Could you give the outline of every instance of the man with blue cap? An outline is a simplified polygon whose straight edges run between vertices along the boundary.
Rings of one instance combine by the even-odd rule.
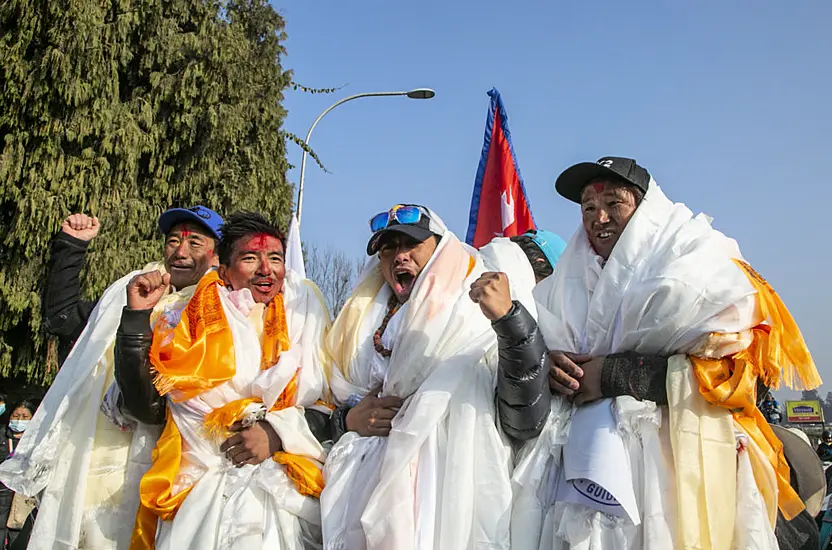
[[[98,300],[88,301],[81,299],[80,275],[90,243],[99,234],[100,226],[98,217],[78,213],[68,216],[62,224],[61,230],[52,242],[44,303],[44,327],[47,333],[59,339],[59,362],[63,362],[84,328]],[[176,288],[183,288],[195,284],[214,261],[214,247],[220,236],[219,229],[224,221],[217,213],[203,206],[195,206],[191,208],[173,208],[163,213],[158,220],[158,227],[166,239],[164,251],[165,267],[171,276],[171,284]]]
[[[154,262],[115,281],[96,302],[80,300],[80,273],[89,242],[99,234],[99,219],[82,214],[70,215],[53,243],[44,314],[46,330],[62,339],[66,359],[12,457],[1,465],[0,480],[11,489],[27,496],[39,495],[40,503],[29,549],[72,548],[128,548],[131,529],[139,502],[139,480],[151,463],[151,453],[159,434],[159,428],[145,424],[128,414],[125,404],[138,390],[132,383],[120,386],[114,382],[114,345],[117,334],[128,333],[137,325],[153,323],[165,305],[187,302],[203,274],[217,263],[216,248],[223,220],[218,214],[203,206],[168,209],[157,222],[164,239],[163,260]],[[149,278],[162,280],[170,286],[155,312],[131,312],[127,306],[142,293],[142,282]]]

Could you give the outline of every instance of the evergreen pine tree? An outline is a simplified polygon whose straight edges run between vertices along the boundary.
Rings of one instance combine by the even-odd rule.
[[[257,210],[284,224],[292,205],[292,188],[286,179],[283,95],[292,78],[280,65],[284,36],[284,21],[265,0],[216,1],[202,0],[0,0],[0,264],[0,376],[25,375],[30,381],[48,381],[55,372],[47,368],[46,345],[41,325],[41,296],[50,241],[68,214],[81,211],[101,218],[102,232],[91,246],[83,279],[85,297],[97,297],[115,279],[160,257],[161,238],[156,229],[157,216],[168,207],[202,204],[225,214],[242,209]]]

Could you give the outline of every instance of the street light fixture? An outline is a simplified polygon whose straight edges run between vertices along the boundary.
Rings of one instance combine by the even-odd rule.
[[[432,99],[435,95],[435,91],[431,89],[427,88],[417,88],[406,93],[407,97],[413,99]]]
[[[308,132],[304,141],[305,144],[308,148],[311,135],[318,122],[327,114],[335,108],[342,104],[355,99],[367,97],[402,96],[412,99],[432,99],[435,95],[435,91],[428,88],[419,88],[408,91],[390,92],[371,92],[356,94],[342,99],[329,106],[315,119]],[[306,149],[304,149],[302,155],[301,167],[298,190],[297,208],[296,212],[297,218],[297,224],[300,228],[306,163],[308,154]]]

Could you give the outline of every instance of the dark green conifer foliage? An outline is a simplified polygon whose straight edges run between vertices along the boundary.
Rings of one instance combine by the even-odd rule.
[[[30,381],[49,381],[54,373],[41,323],[41,300],[49,243],[68,214],[81,211],[99,216],[103,228],[92,244],[83,278],[85,297],[97,297],[115,279],[161,256],[161,237],[156,230],[156,219],[167,207],[203,204],[224,214],[240,209],[258,210],[284,223],[292,205],[292,186],[287,182],[286,135],[282,130],[284,90],[292,84],[290,72],[282,69],[284,21],[265,0],[0,0],[0,294],[0,376],[25,375]]]

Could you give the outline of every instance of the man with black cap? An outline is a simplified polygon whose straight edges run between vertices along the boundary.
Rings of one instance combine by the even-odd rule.
[[[371,259],[327,337],[328,352],[333,361],[330,385],[337,408],[333,415],[333,446],[325,465],[326,486],[320,498],[325,547],[358,549],[509,548],[508,516],[511,503],[509,450],[495,424],[494,382],[498,358],[496,337],[488,320],[468,295],[471,286],[487,269],[478,251],[461,243],[434,212],[422,205],[400,204],[370,219],[371,236],[366,249]]]
[[[767,387],[783,383],[810,388],[820,385],[820,378],[796,324],[771,286],[745,262],[736,243],[711,227],[710,219],[668,199],[649,174],[631,158],[608,157],[571,166],[556,179],[556,192],[581,206],[582,224],[559,259],[557,271],[534,289],[540,328],[549,349],[552,410],[539,438],[531,440],[515,473],[515,504],[512,514],[512,549],[570,548],[597,540],[606,548],[809,548],[818,541],[800,494],[791,486],[789,462],[779,439],[757,407]]]
[[[114,282],[96,302],[85,302],[80,299],[79,275],[89,241],[97,235],[99,224],[96,218],[76,213],[67,219],[53,245],[53,254],[45,301],[47,329],[63,338],[64,348],[72,348],[19,445],[14,457],[3,463],[0,477],[7,486],[25,495],[40,497],[39,514],[32,533],[30,548],[127,548],[131,532],[123,527],[132,523],[138,506],[138,479],[148,465],[158,429],[138,422],[123,407],[124,399],[135,395],[135,386],[125,383],[123,397],[114,379],[113,350],[124,307],[139,290],[135,282],[146,276],[166,277],[173,288],[160,303],[165,304],[187,301],[200,277],[216,262],[215,248],[222,220],[218,214],[202,206],[168,210],[159,219],[159,230],[165,235],[164,260],[152,263]]]

